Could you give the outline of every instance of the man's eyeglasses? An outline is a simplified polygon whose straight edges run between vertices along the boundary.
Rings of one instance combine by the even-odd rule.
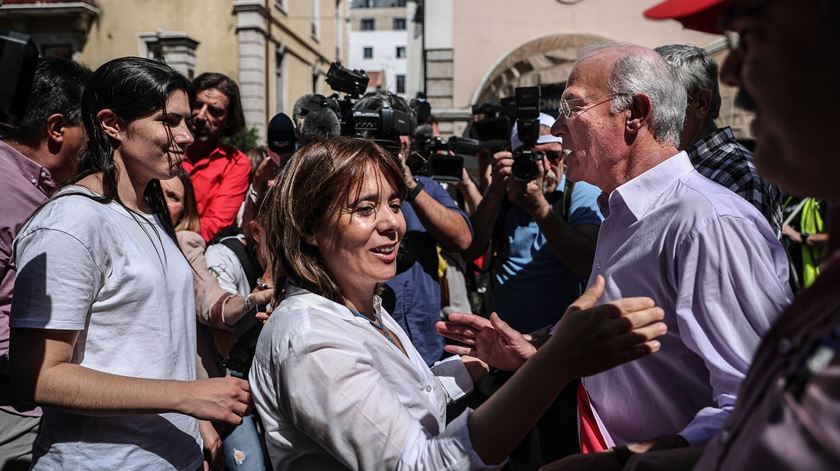
[[[626,96],[630,93],[616,93],[597,97],[576,98],[568,100],[564,99],[560,99],[560,106],[558,110],[559,116],[567,120],[573,117],[583,113],[594,107],[606,102],[617,96]],[[579,109],[575,103],[587,101],[587,100],[602,100]],[[575,109],[571,109],[574,105]]]

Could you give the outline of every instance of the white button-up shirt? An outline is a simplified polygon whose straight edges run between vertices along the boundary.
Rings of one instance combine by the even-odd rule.
[[[254,400],[265,427],[267,447],[275,470],[341,469],[436,469],[459,470],[488,468],[473,450],[467,427],[468,411],[446,425],[446,404],[472,391],[472,381],[459,357],[452,357],[429,368],[400,327],[377,302],[376,307],[385,325],[398,337],[406,351],[405,355],[364,318],[355,315],[346,307],[304,290],[291,287],[288,297],[274,310],[260,337],[250,377]]]
[[[599,273],[607,280],[603,302],[625,297],[650,296],[664,311],[669,331],[663,338],[660,352],[583,380],[608,445],[627,443],[677,433],[693,444],[703,443],[720,429],[734,406],[736,395],[760,340],[792,297],[788,284],[788,262],[783,249],[762,214],[741,197],[696,172],[684,151],[622,185],[609,195],[609,214],[600,229],[590,284]]]

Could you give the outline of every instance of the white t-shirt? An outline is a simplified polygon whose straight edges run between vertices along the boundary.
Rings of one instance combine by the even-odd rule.
[[[114,202],[104,205],[83,196],[72,195],[53,199],[21,231],[16,240],[16,263],[18,270],[11,317],[11,328],[81,330],[71,361],[91,369],[131,377],[186,380],[195,380],[196,334],[192,270],[187,261],[154,216],[132,214]],[[197,421],[189,416],[173,413],[134,415],[83,415],[45,406],[39,439],[34,452],[34,469],[75,469],[128,470],[165,469],[194,470],[201,466],[202,454]],[[81,187],[72,186],[59,192],[91,192]]]
[[[446,424],[446,405],[472,391],[472,381],[459,357],[451,357],[438,363],[430,369],[397,323],[376,303],[384,323],[399,339],[405,349],[405,355],[364,318],[357,317],[346,307],[302,289],[291,287],[286,297],[273,312],[261,333],[249,379],[254,400],[265,428],[266,445],[275,470],[391,469],[402,470],[424,469],[439,470],[497,469],[484,463],[472,447],[467,426],[470,410]]]
[[[209,245],[205,252],[205,259],[207,264],[207,268],[215,275],[220,286],[226,291],[233,294],[237,294],[244,297],[249,295],[251,291],[246,273],[236,253],[225,245],[220,242]],[[241,240],[245,239],[243,235],[230,237]]]

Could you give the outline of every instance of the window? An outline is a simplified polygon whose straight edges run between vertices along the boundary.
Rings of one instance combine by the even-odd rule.
[[[401,74],[397,74],[399,75],[396,75],[396,92],[400,94],[406,93],[405,92],[405,75]]]
[[[406,30],[406,19],[404,18],[394,18],[393,21],[393,29],[396,30]]]
[[[42,56],[60,58],[70,60],[72,59],[73,49],[71,44],[45,44],[40,46]],[[160,57],[149,57],[162,61],[162,54],[159,53]]]
[[[375,30],[374,19],[372,18],[365,18],[361,19],[361,30],[364,31],[371,31]]]
[[[366,59],[372,59],[373,57],[373,47],[364,47],[363,52],[363,58]]]
[[[399,7],[405,7],[406,5],[406,0],[397,0],[396,2],[396,6]]]
[[[397,46],[396,49],[396,58],[397,58],[401,59],[406,57],[406,47],[404,46]]]

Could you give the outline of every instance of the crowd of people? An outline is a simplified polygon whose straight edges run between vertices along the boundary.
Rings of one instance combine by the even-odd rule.
[[[721,68],[702,48],[682,44],[648,48],[614,41],[584,48],[570,72],[558,109],[539,113],[535,178],[524,181],[514,170],[515,154],[524,145],[515,126],[504,149],[480,150],[478,178],[445,183],[413,170],[412,133],[372,139],[344,135],[341,112],[320,94],[300,98],[291,116],[280,113],[267,122],[267,145],[241,150],[229,143],[246,128],[237,82],[220,73],[204,73],[191,80],[159,61],[133,57],[113,59],[93,71],[66,59],[40,58],[25,114],[18,125],[0,129],[0,178],[6,199],[0,218],[0,469],[549,469],[837,469],[840,464],[840,317],[832,282],[840,273],[831,225],[838,192],[833,176],[830,85],[838,71],[840,8],[832,1],[715,0],[702,2],[668,0],[647,14],[682,19],[689,28],[725,33],[729,52]],[[716,124],[721,105],[720,83],[738,87],[737,105],[755,113],[753,146]],[[438,133],[433,116],[419,118],[404,98],[374,91],[354,102],[355,111],[396,110],[411,117],[411,127]]]

